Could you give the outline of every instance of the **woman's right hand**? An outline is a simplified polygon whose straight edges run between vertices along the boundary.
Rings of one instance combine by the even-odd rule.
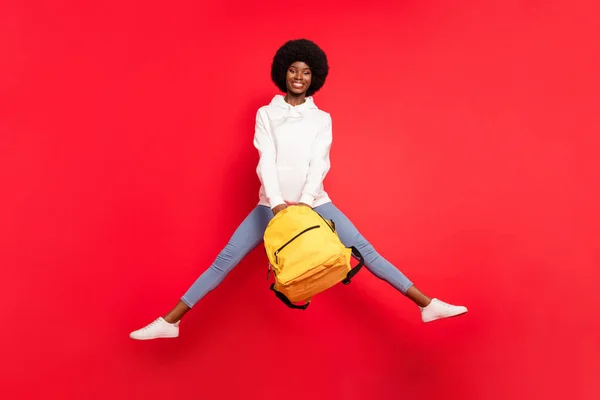
[[[288,207],[287,206],[286,204],[280,204],[272,209],[273,214],[275,215],[280,211]]]

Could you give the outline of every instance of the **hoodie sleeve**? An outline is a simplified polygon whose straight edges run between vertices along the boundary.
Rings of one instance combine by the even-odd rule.
[[[254,141],[254,145],[258,151],[259,155],[259,162],[256,170],[259,178],[262,184],[267,198],[272,208],[285,203],[281,194],[276,166],[276,149],[271,134],[267,127],[260,109],[256,114],[256,119]]]
[[[315,200],[318,194],[319,189],[330,168],[330,160],[329,155],[332,142],[332,123],[331,116],[328,114],[328,120],[326,125],[323,130],[319,133],[313,147],[312,154],[305,184],[301,195],[300,202],[304,203],[312,207]]]

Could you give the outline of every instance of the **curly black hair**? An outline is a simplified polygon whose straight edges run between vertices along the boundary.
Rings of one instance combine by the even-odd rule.
[[[311,83],[306,93],[307,96],[311,96],[324,86],[329,70],[327,57],[323,50],[312,41],[305,39],[289,40],[279,48],[273,59],[271,71],[271,79],[282,92],[287,92],[286,79],[287,71],[292,63],[299,61],[305,63],[311,68],[312,78]]]

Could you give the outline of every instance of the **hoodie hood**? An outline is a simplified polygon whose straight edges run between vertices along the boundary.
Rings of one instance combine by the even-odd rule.
[[[281,109],[284,113],[286,118],[302,118],[305,112],[309,110],[313,110],[318,109],[314,101],[312,96],[308,96],[305,98],[305,102],[297,106],[293,106],[289,104],[284,100],[284,96],[277,94],[272,100],[270,104],[272,106]]]

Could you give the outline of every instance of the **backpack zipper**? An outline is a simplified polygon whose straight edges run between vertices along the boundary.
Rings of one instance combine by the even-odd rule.
[[[318,214],[323,220],[330,229],[335,233],[335,222],[332,220],[329,221],[324,218],[321,214]],[[329,223],[330,221],[331,223],[331,224]]]
[[[299,233],[283,245],[277,250],[275,251],[274,256],[275,254],[276,263],[278,263],[278,255],[280,252],[282,250],[293,241],[303,234],[311,230],[315,229],[320,228],[320,225],[316,225],[308,228]]]

